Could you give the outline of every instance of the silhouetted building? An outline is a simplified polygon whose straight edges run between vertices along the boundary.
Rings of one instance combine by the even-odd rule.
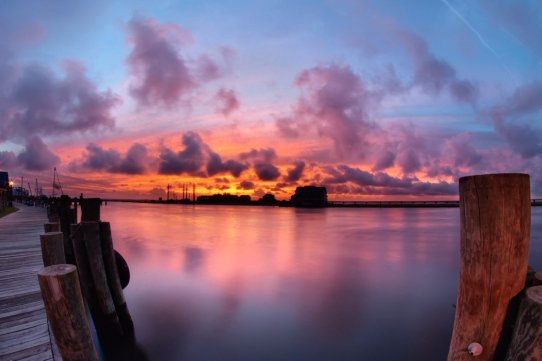
[[[277,201],[274,195],[270,193],[267,193],[258,200],[259,205],[260,204],[267,205],[276,205],[277,203]]]
[[[236,196],[238,195],[224,194],[217,194],[209,196],[201,196],[197,197],[197,203],[208,204],[230,204],[241,205],[250,204],[251,200],[250,196],[246,195]]]
[[[8,207],[10,202],[11,194],[11,187],[9,183],[9,177],[8,172],[0,172],[0,211],[1,211]]]
[[[299,207],[325,207],[327,204],[327,191],[325,187],[307,186],[302,187],[297,187],[295,193],[291,198],[291,202],[294,206]]]

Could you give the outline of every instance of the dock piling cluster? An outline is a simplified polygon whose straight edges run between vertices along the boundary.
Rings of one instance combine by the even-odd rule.
[[[89,324],[84,305],[88,307],[89,313],[94,325],[101,350],[105,360],[116,360],[123,359],[142,360],[146,358],[136,345],[134,325],[125,300],[116,264],[110,224],[100,221],[100,199],[75,199],[81,206],[81,222],[77,223],[77,204],[67,197],[62,198],[48,210],[49,222],[44,225],[45,233],[40,236],[44,268],[38,276],[46,309],[49,316],[54,336],[57,340],[59,351],[64,360],[94,360],[93,356],[96,351],[89,329]],[[69,342],[64,339],[71,334],[74,339]],[[82,306],[78,304],[77,297],[81,297]],[[73,298],[73,305],[66,301]],[[71,317],[58,317],[63,314]],[[74,323],[79,327],[73,328]],[[79,294],[73,290],[78,289]]]

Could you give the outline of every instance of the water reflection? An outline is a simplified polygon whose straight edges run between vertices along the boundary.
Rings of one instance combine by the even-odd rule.
[[[144,345],[150,360],[381,360],[445,359],[452,327],[459,260],[458,209],[295,209],[285,208],[115,204],[110,203],[103,211],[103,219],[111,222],[115,244],[130,264],[133,279],[125,292],[137,329],[138,339]]]

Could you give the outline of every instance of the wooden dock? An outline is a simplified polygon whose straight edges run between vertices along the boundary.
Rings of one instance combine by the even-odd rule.
[[[59,356],[53,355],[51,338],[38,282],[37,273],[43,266],[41,252],[39,234],[43,233],[43,224],[47,222],[46,211],[42,208],[17,205],[20,210],[0,219],[0,360],[31,360],[36,361],[59,360]]]

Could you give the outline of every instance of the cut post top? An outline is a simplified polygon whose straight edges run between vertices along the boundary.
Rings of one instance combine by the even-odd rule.
[[[529,179],[530,178],[529,174],[525,173],[490,173],[492,174],[472,175],[461,177],[459,178],[459,182],[461,183],[473,178],[493,178],[497,177],[506,178],[515,178],[513,177],[521,178],[525,178]]]
[[[41,270],[38,273],[39,276],[54,276],[63,275],[76,271],[76,266],[75,266],[71,264],[56,264],[58,265],[53,265],[45,267]]]

